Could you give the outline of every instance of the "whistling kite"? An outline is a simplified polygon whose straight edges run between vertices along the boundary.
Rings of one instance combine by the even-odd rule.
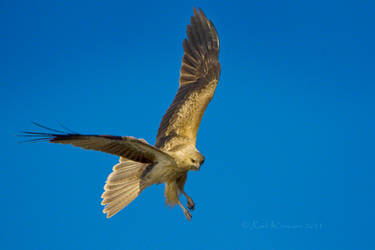
[[[196,148],[196,137],[201,119],[208,104],[212,98],[219,79],[220,71],[220,64],[218,60],[219,50],[219,42],[216,30],[212,22],[208,20],[202,10],[196,11],[194,8],[194,14],[191,18],[191,24],[187,26],[187,38],[183,42],[184,53],[180,71],[179,88],[173,102],[162,119],[158,132],[155,146],[148,144],[145,140],[127,136],[93,135],[86,135],[74,133],[66,133],[54,130],[49,133],[25,132],[25,136],[33,136],[37,137],[36,141],[45,140],[54,143],[71,144],[82,148],[100,151],[120,156],[119,163],[113,167],[113,172],[108,176],[102,196],[105,207],[103,211],[109,218],[125,207],[137,197],[145,188],[154,184],[165,183],[165,190],[166,204],[173,206],[177,204],[181,207],[187,219],[191,220],[191,213],[179,202],[179,194],[186,195],[188,209],[194,210],[194,202],[184,191],[188,170],[199,170],[204,161],[204,157]]]

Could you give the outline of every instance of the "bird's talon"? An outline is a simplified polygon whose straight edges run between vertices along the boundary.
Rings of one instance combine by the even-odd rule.
[[[189,197],[187,200],[187,206],[189,210],[194,210],[195,208],[195,204],[191,198]]]
[[[188,221],[191,221],[192,216],[190,212],[188,210],[184,210],[184,214],[185,216]]]

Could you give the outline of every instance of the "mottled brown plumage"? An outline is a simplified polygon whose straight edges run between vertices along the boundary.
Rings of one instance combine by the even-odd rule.
[[[172,103],[163,117],[157,135],[155,146],[148,144],[145,140],[127,136],[93,135],[85,135],[74,133],[62,133],[54,129],[51,133],[25,132],[26,136],[36,137],[36,142],[45,140],[54,143],[69,144],[83,148],[104,152],[120,156],[120,162],[113,167],[113,171],[108,177],[104,189],[102,204],[106,206],[102,212],[107,213],[107,217],[111,217],[129,204],[147,187],[154,184],[165,183],[165,196],[167,205],[180,205],[187,219],[192,219],[189,210],[193,210],[195,206],[193,201],[184,191],[188,170],[199,170],[204,161],[204,157],[196,148],[196,138],[201,119],[207,106],[214,94],[220,76],[220,64],[218,60],[219,52],[219,42],[216,30],[211,21],[207,19],[202,10],[196,11],[194,8],[194,15],[191,19],[191,23],[187,28],[187,38],[183,42],[184,53],[180,73],[179,88]],[[180,193],[186,196],[188,211],[179,200]],[[44,128],[49,128],[36,124]]]
[[[197,133],[202,116],[208,104],[213,96],[219,79],[220,71],[220,64],[218,60],[219,50],[219,42],[216,30],[212,22],[207,19],[200,9],[198,13],[194,8],[194,15],[191,19],[191,24],[187,28],[187,34],[188,38],[183,41],[184,54],[180,71],[180,83],[176,96],[163,118],[158,131],[156,146],[162,148],[171,148],[181,143],[190,143],[195,144]]]

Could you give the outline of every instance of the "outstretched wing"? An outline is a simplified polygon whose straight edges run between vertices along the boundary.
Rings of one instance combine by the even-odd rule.
[[[173,102],[162,119],[158,132],[156,146],[159,147],[164,147],[176,137],[183,137],[186,142],[195,144],[197,133],[201,119],[207,106],[214,94],[219,79],[220,71],[220,64],[218,60],[219,50],[219,42],[216,30],[212,22],[206,18],[206,17],[200,8],[198,13],[194,8],[194,15],[191,19],[191,23],[187,28],[187,38],[183,42],[184,54],[180,71],[180,82],[178,91]]]
[[[170,156],[157,148],[149,144],[142,139],[138,139],[133,137],[127,136],[96,135],[87,135],[72,133],[58,133],[24,132],[25,136],[36,138],[31,141],[48,141],[52,143],[70,144],[84,149],[95,150],[119,156],[141,163],[151,163],[163,161],[172,163],[175,160]]]

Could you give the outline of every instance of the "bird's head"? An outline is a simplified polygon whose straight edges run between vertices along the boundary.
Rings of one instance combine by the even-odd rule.
[[[199,170],[203,163],[204,163],[205,157],[196,149],[195,145],[190,144],[186,144],[184,145],[180,145],[176,146],[171,150],[168,153],[177,160],[177,164],[181,167],[190,170]]]
[[[189,161],[191,166],[191,170],[199,170],[202,165],[203,165],[205,158],[198,150],[196,150],[190,154],[189,157],[188,161]]]

